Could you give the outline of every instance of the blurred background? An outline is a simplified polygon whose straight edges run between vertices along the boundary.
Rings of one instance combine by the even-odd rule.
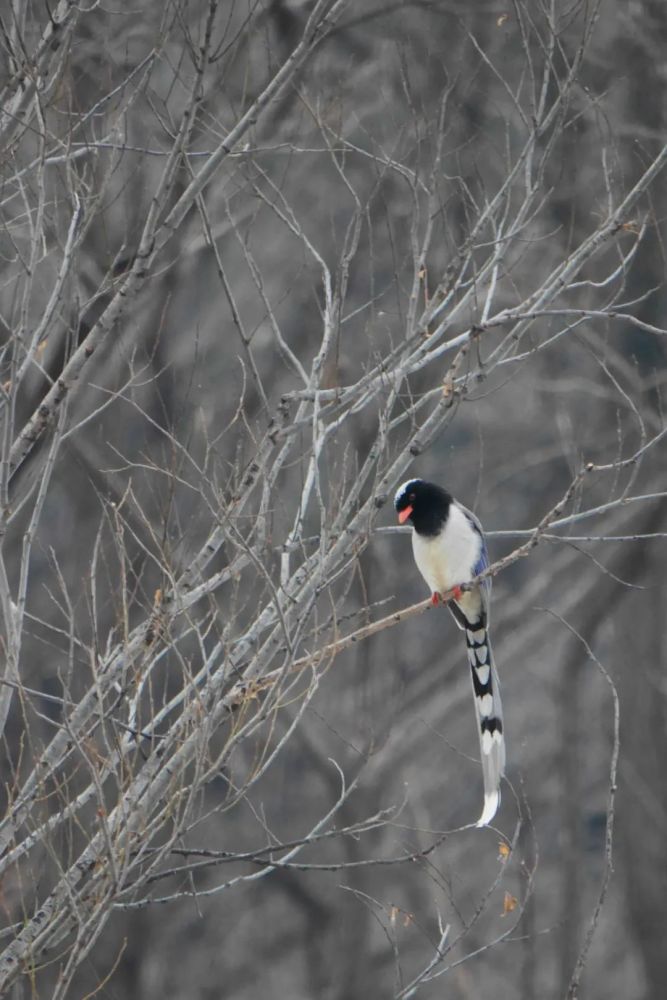
[[[582,974],[581,997],[656,1000],[664,995],[667,910],[667,684],[665,680],[665,445],[660,440],[636,462],[621,466],[663,428],[666,175],[658,174],[598,257],[579,274],[567,307],[582,311],[563,334],[562,317],[541,316],[512,342],[512,327],[481,329],[458,373],[464,387],[442,429],[403,472],[440,482],[478,515],[488,532],[492,560],[511,552],[554,506],[585,462],[613,467],[576,490],[566,516],[615,501],[613,508],[560,527],[494,579],[492,623],[506,719],[509,779],[493,829],[474,829],[483,798],[464,641],[444,609],[412,618],[340,654],[323,673],[309,703],[286,704],[264,732],[239,745],[221,778],[198,790],[190,848],[240,853],[306,836],[339,797],[342,772],[359,782],[335,815],[338,830],[379,816],[366,832],[313,843],[290,864],[268,870],[263,862],[210,867],[169,903],[115,909],[76,974],[70,995],[155,998],[378,998],[413,995],[407,987],[433,961],[446,924],[448,955],[415,988],[422,998],[565,998],[611,861],[607,830],[614,731],[612,681],[619,696],[620,735],[611,878]],[[67,425],[33,547],[20,669],[22,684],[58,698],[80,683],[65,621],[91,636],[90,567],[98,574],[95,634],[115,640],[149,613],[163,579],[151,555],[154,542],[175,572],[186,568],[230,496],[243,491],[242,475],[281,396],[302,388],[293,358],[308,370],[321,344],[324,263],[345,296],[321,389],[352,386],[408,337],[415,268],[419,264],[419,310],[467,253],[473,269],[489,242],[507,240],[493,310],[524,302],[600,225],[665,145],[667,9],[660,0],[567,4],[363,1],[347,4],[330,32],[220,170],[153,264],[149,277],[97,348],[68,406]],[[69,275],[34,364],[11,403],[16,428],[29,418],[131,268],[192,88],[192,66],[213,6],[183,0],[120,11],[100,5],[78,16],[30,129],[6,141],[0,303],[7,394],[14,370],[7,354],[19,318],[37,328],[65,259]],[[300,42],[312,4],[297,0],[238,0],[217,6],[197,117],[163,214]],[[405,533],[384,531],[396,521],[387,501],[346,579],[342,633],[426,597]],[[520,225],[477,233],[473,256],[467,242],[478,218],[508,176],[539,108],[536,99],[557,108],[537,142],[530,207]],[[378,435],[379,403],[351,415],[331,444],[323,477],[330,516]],[[50,736],[56,708],[22,709],[14,702],[4,733],[3,783],[9,790],[25,762]],[[271,493],[268,545],[281,546],[287,538],[312,454],[305,436]],[[36,473],[48,449],[41,445],[17,473],[8,502],[19,511],[3,542],[12,587],[16,586]],[[2,18],[8,89],[17,72],[18,38],[32,54],[49,18],[40,5],[5,3]],[[214,595],[216,621],[248,620],[266,597],[266,584],[241,576]],[[42,867],[6,876],[1,897],[10,929],[39,897]],[[441,390],[450,356],[409,374],[398,398],[415,430],[414,401]],[[229,806],[229,788],[278,742],[281,750],[245,798]],[[487,283],[453,325],[452,336],[482,322]],[[66,251],[75,189],[89,206],[71,258]],[[36,972],[36,994],[49,997],[62,967],[55,957]],[[122,525],[100,544],[101,512],[122,510]],[[416,261],[416,237],[430,219],[434,231],[424,260]],[[41,210],[45,237],[34,259],[25,254]],[[506,218],[519,218],[520,184],[505,201]],[[64,835],[51,852],[68,860],[74,840]],[[33,996],[23,978],[10,995]]]

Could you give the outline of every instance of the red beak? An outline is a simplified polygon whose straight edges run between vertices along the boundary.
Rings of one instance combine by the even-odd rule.
[[[413,510],[412,506],[408,506],[402,510],[398,514],[398,519],[400,524],[403,524],[411,515]]]

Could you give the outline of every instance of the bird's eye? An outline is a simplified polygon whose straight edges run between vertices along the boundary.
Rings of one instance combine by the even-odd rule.
[[[416,499],[416,495],[413,493],[411,493],[409,497],[409,500],[412,504]]]

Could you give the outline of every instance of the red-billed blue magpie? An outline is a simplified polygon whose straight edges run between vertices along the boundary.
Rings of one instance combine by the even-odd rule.
[[[478,724],[484,787],[484,808],[477,825],[485,826],[493,819],[500,801],[500,782],[505,768],[505,751],[502,710],[497,673],[492,655],[488,632],[491,579],[487,578],[469,591],[458,589],[488,567],[489,561],[483,530],[477,518],[457,501],[443,488],[420,479],[411,479],[401,485],[395,496],[394,504],[401,524],[410,521],[412,525],[412,546],[417,567],[431,590],[433,603],[438,604],[441,594],[454,589],[454,595],[448,606],[459,627],[465,631]]]

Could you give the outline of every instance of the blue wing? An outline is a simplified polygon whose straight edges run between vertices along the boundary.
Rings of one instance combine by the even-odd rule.
[[[481,524],[476,516],[472,512],[460,505],[474,530],[480,539],[481,544],[479,556],[472,570],[472,575],[475,576],[482,572],[489,567],[490,563],[485,537]],[[487,577],[481,584],[480,588],[486,605],[487,614],[492,582],[491,577]]]
[[[477,561],[473,568],[473,574],[476,576],[488,568],[490,564],[486,542],[483,534],[480,533],[481,545],[480,553]]]

